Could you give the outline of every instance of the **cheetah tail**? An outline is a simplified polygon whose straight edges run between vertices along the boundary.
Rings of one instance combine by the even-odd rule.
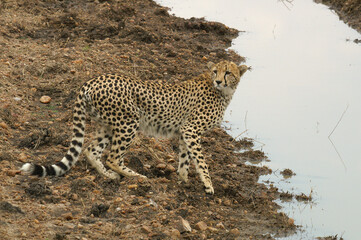
[[[73,117],[73,135],[68,152],[67,153],[62,160],[52,165],[43,166],[41,165],[31,163],[27,163],[22,166],[20,170],[25,173],[31,175],[35,175],[40,177],[51,176],[60,176],[64,174],[70,170],[72,166],[76,163],[81,152],[84,141],[85,125],[86,103],[84,96],[84,92],[81,91],[76,100],[74,108]]]

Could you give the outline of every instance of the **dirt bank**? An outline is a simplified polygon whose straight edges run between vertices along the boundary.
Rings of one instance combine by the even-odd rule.
[[[315,2],[322,3],[328,6],[338,14],[341,20],[342,20],[350,26],[355,29],[359,32],[361,33],[361,1],[359,0],[315,0]]]
[[[224,51],[239,32],[221,24],[197,19],[186,20],[169,15],[167,10],[148,0],[98,1],[81,1],[13,0],[0,2],[0,184],[0,236],[4,239],[167,239],[171,238],[198,239],[271,239],[275,236],[285,234],[295,229],[293,221],[279,211],[279,207],[273,202],[280,194],[276,188],[257,183],[259,175],[271,173],[270,169],[246,165],[246,159],[263,157],[262,152],[251,150],[252,144],[248,139],[234,140],[221,129],[212,130],[202,139],[205,152],[216,192],[214,196],[206,196],[195,172],[191,171],[189,184],[178,185],[175,170],[177,166],[177,143],[173,140],[160,140],[139,136],[127,157],[130,167],[148,176],[150,180],[144,181],[123,178],[119,181],[112,181],[101,177],[82,159],[65,177],[40,179],[20,175],[17,169],[25,162],[51,163],[62,158],[69,144],[71,129],[71,109],[78,87],[90,78],[102,73],[116,73],[119,69],[129,71],[145,79],[163,79],[167,81],[183,81],[206,71],[206,62],[227,59],[240,63],[244,59],[233,52]],[[41,103],[40,98],[45,95],[52,97],[49,103]],[[92,134],[94,126],[89,123],[86,130]],[[241,154],[237,150],[247,151]]]

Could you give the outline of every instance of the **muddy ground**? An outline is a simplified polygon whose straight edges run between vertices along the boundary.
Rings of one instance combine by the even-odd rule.
[[[294,221],[281,212],[274,200],[280,197],[287,199],[293,198],[293,194],[281,193],[273,186],[268,187],[257,182],[260,175],[272,173],[269,168],[246,165],[247,159],[265,159],[262,152],[252,150],[252,142],[248,139],[235,140],[220,128],[212,130],[201,140],[209,166],[215,190],[215,196],[206,195],[193,168],[190,173],[190,184],[178,184],[176,175],[178,146],[175,140],[156,139],[139,135],[126,157],[128,166],[149,177],[147,181],[125,178],[116,181],[103,178],[82,159],[65,177],[40,179],[21,175],[17,169],[25,162],[52,163],[62,158],[69,144],[71,132],[71,110],[78,88],[88,79],[103,73],[115,73],[119,71],[129,71],[144,79],[161,79],[172,82],[182,81],[198,75],[206,70],[206,62],[227,59],[240,64],[244,59],[232,51],[225,51],[239,32],[218,23],[195,19],[186,20],[169,15],[167,10],[148,0],[98,1],[42,0],[10,0],[0,2],[0,203],[0,235],[2,239],[205,239],[270,239],[293,232],[296,228]],[[89,122],[87,127],[88,143],[95,126]],[[41,103],[40,98],[45,95],[51,97],[50,103]]]
[[[350,26],[355,29],[360,33],[361,33],[361,1],[359,0],[315,0],[315,2],[323,3],[324,4],[328,6],[338,14],[341,20],[342,20]]]

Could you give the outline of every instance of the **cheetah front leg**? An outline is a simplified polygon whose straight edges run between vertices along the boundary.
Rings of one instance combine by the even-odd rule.
[[[204,185],[206,193],[210,194],[214,194],[214,190],[212,184],[211,179],[209,175],[208,167],[206,163],[203,155],[201,152],[200,136],[196,134],[193,132],[185,132],[183,135],[183,139],[189,153],[189,155],[192,159],[193,160],[200,178]]]
[[[86,156],[88,161],[98,172],[100,174],[106,177],[113,179],[118,179],[119,175],[115,172],[112,170],[107,170],[101,161],[101,157],[104,149],[106,148],[109,143],[112,136],[111,130],[106,126],[102,124],[98,124],[100,125],[96,135],[94,139],[91,144],[87,147],[84,153]]]

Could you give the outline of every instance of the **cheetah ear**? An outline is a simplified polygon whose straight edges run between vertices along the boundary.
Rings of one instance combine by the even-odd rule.
[[[249,67],[245,65],[242,65],[238,67],[238,68],[240,72],[240,76],[242,76],[247,70],[251,70],[251,67]]]
[[[208,69],[212,69],[212,67],[216,64],[212,62],[208,62],[207,65]]]

